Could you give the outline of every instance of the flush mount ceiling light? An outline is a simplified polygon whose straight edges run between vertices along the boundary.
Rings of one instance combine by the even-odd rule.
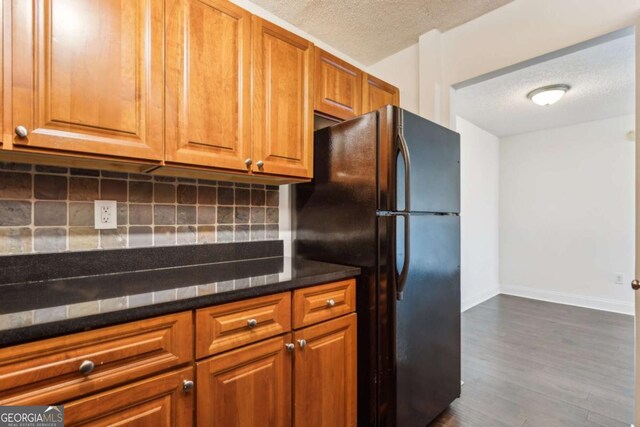
[[[546,106],[551,105],[559,101],[570,88],[570,86],[565,84],[559,84],[555,85],[552,85],[539,88],[532,91],[527,94],[527,98],[536,104],[542,106]]]

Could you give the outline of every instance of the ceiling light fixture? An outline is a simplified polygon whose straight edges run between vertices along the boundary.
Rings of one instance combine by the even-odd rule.
[[[527,94],[527,98],[536,104],[542,106],[546,106],[551,105],[559,101],[570,88],[570,86],[565,84],[557,84],[539,88],[532,91]]]

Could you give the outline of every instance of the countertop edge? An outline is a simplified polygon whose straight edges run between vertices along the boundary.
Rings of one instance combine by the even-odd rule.
[[[239,289],[226,292],[155,304],[64,320],[19,328],[0,331],[0,347],[7,347],[86,331],[164,315],[197,309],[205,307],[287,291],[355,277],[361,275],[361,269],[357,267],[345,266],[343,270],[306,276],[259,287]]]

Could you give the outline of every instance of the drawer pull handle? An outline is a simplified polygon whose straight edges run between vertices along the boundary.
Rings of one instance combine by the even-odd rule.
[[[337,304],[336,303],[334,299],[329,299],[328,301],[327,299],[326,305],[329,307],[333,307]]]
[[[193,390],[195,386],[194,381],[190,380],[184,380],[183,383],[183,387],[182,385],[183,392],[187,393]]]
[[[290,352],[294,351],[295,347],[296,346],[292,343],[286,343],[285,346],[286,350],[290,351]]]
[[[299,338],[298,343],[300,347],[300,348],[304,348],[307,344],[306,340],[302,339],[300,339]]]
[[[90,373],[94,370],[95,366],[94,362],[90,360],[84,360],[81,364],[80,363],[79,372],[85,375],[89,374]]]
[[[256,324],[258,323],[256,319],[248,319],[247,322],[248,327],[251,328],[253,328],[258,325]]]

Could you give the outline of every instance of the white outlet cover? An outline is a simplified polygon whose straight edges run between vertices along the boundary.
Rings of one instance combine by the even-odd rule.
[[[94,229],[117,229],[117,201],[99,200],[95,200],[94,205]]]

